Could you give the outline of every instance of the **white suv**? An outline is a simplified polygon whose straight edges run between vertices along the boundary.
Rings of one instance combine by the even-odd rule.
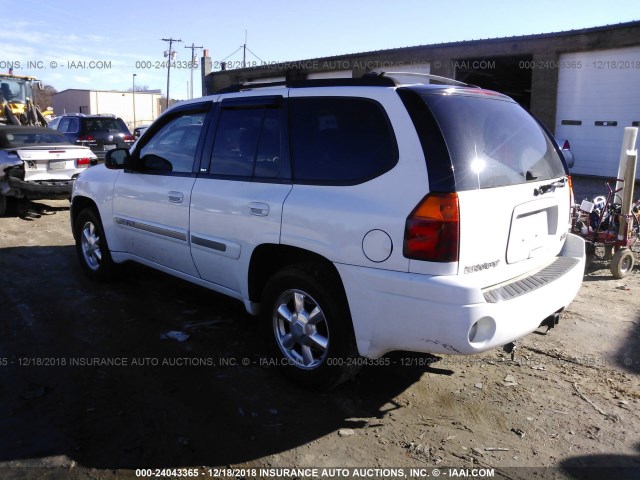
[[[75,182],[72,203],[72,226],[82,267],[90,277],[100,281],[111,277],[118,263],[133,260],[243,301],[246,309],[268,325],[277,363],[302,384],[324,387],[336,384],[350,375],[360,356],[375,359],[393,350],[469,355],[508,344],[546,323],[551,327],[579,290],[584,270],[584,241],[570,233],[571,182],[559,149],[547,131],[512,99],[497,93],[467,86],[401,82],[399,78],[382,74],[355,79],[309,81],[283,85],[245,85],[176,106],[159,118],[131,150],[119,149],[108,152],[105,165],[89,169]]]

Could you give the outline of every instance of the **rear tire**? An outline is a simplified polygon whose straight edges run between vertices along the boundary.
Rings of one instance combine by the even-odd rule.
[[[76,236],[76,251],[83,270],[88,277],[95,281],[104,282],[111,280],[116,276],[117,264],[114,263],[112,259],[99,215],[93,208],[86,208],[80,212],[76,220],[75,226]]]
[[[328,267],[321,264],[302,264],[287,267],[274,275],[267,284],[263,293],[261,309],[263,326],[270,327],[272,350],[277,364],[286,376],[301,386],[317,390],[325,390],[336,386],[352,377],[357,371],[357,353],[347,301],[336,274]]]

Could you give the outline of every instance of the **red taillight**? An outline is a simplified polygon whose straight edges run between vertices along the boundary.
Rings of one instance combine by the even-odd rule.
[[[565,140],[562,147],[562,150],[570,150],[570,144],[568,140]]]
[[[77,139],[77,140],[81,142],[86,141],[95,141],[95,138],[91,135],[79,135]]]
[[[459,242],[459,201],[456,193],[431,193],[426,196],[416,207],[406,220],[404,246],[403,252],[405,257],[412,259],[439,262],[453,262],[458,260]]]
[[[124,138],[125,141],[131,141],[131,142],[135,141],[135,137],[132,135],[125,135]]]
[[[572,220],[573,206],[574,208],[575,199],[573,191],[573,185],[571,175],[567,176],[568,185],[570,196],[570,210],[569,208],[570,216],[570,224]]]
[[[90,158],[78,158],[80,159],[76,159],[76,168],[87,167],[90,165]]]

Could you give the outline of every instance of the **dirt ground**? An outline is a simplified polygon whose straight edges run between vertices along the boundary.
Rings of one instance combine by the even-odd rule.
[[[392,354],[385,365],[365,367],[355,380],[325,395],[298,389],[282,378],[276,368],[264,363],[265,348],[257,325],[238,302],[139,266],[128,266],[121,281],[100,286],[85,279],[77,262],[69,225],[68,201],[32,203],[29,216],[0,218],[0,478],[76,478],[107,479],[136,476],[135,469],[199,467],[201,479],[206,467],[258,468],[387,467],[494,468],[496,478],[585,478],[596,471],[600,478],[640,476],[640,270],[619,281],[612,277],[605,262],[598,262],[586,273],[580,293],[561,318],[559,325],[545,336],[544,328],[521,341],[514,358],[498,349],[473,357]],[[593,188],[602,194],[600,186],[576,182],[576,200]],[[190,335],[184,342],[162,337],[173,330]],[[612,473],[609,467],[630,467]],[[593,467],[607,467],[604,474]]]

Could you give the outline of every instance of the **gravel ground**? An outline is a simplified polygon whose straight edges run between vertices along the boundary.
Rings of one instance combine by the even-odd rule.
[[[622,478],[640,474],[640,277],[637,269],[621,281],[611,277],[606,262],[598,261],[585,274],[583,287],[556,327],[546,335],[543,328],[522,341],[513,360],[500,349],[471,357],[394,354],[379,365],[365,367],[355,380],[326,395],[302,390],[288,383],[266,362],[261,330],[238,302],[142,267],[130,265],[120,281],[99,286],[84,278],[75,256],[67,202],[41,202],[30,205],[30,216],[0,218],[0,478],[135,478],[138,468],[198,468],[201,478],[210,478],[203,466],[257,469],[342,467],[493,468],[497,478]],[[576,199],[600,192],[597,179],[575,179]],[[162,338],[170,330],[189,334],[185,342]],[[171,472],[163,478],[178,478],[180,472]]]

